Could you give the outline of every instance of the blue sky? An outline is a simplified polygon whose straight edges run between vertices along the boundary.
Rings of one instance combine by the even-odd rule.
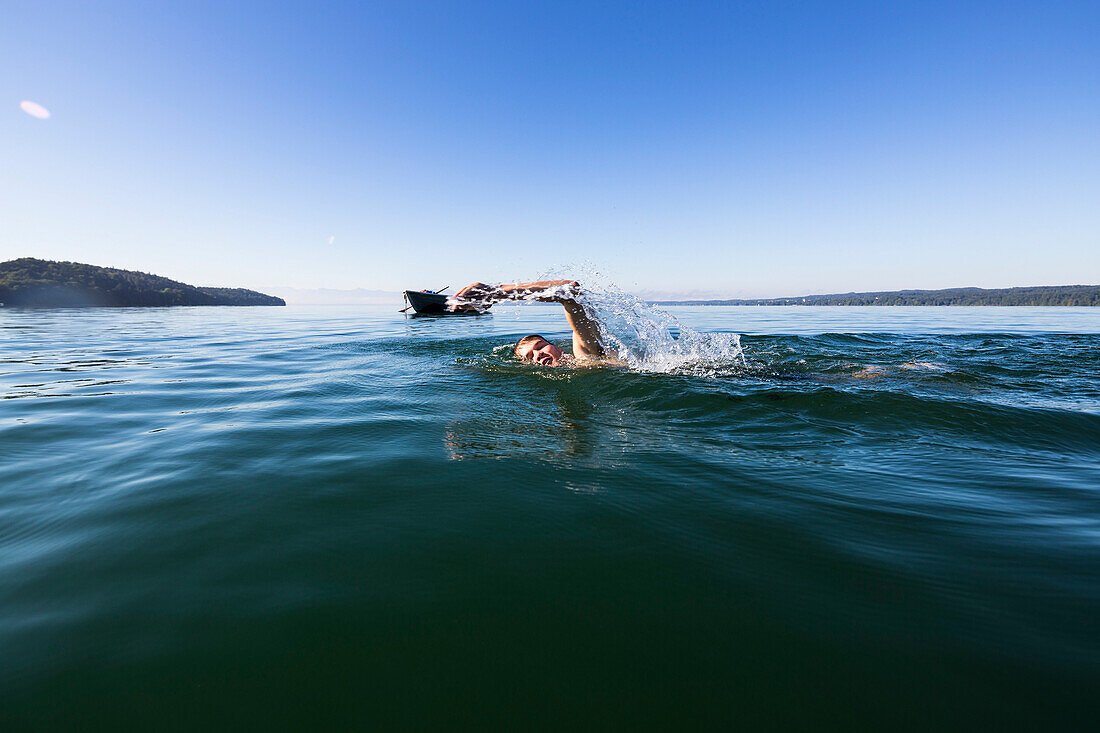
[[[192,1],[184,3],[7,2],[0,37],[0,257],[35,256],[146,270],[196,284],[391,289],[531,277],[550,267],[589,261],[628,289],[761,296],[917,287],[1100,283],[1100,4],[1093,2],[639,3],[245,3]],[[37,101],[52,113],[43,121],[21,111],[21,100]]]

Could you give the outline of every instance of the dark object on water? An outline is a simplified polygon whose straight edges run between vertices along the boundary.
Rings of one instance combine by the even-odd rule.
[[[404,310],[412,309],[417,313],[445,313],[447,297],[439,293],[427,291],[422,291],[406,290],[404,293],[404,299],[408,305]]]
[[[409,305],[400,312],[405,312],[411,308],[417,315],[477,315],[485,312],[472,308],[461,308],[457,310],[448,310],[447,305],[448,297],[441,292],[448,288],[442,288],[437,292],[408,290],[404,291],[404,298]]]

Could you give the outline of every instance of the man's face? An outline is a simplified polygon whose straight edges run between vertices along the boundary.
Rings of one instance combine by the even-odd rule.
[[[559,348],[541,338],[523,343],[516,351],[517,355],[522,359],[546,366],[560,366],[563,361],[564,352]]]

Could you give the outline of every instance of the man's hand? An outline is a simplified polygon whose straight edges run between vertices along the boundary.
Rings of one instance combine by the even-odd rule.
[[[489,285],[479,282],[475,282],[462,288],[456,292],[454,298],[457,300],[480,301],[490,300],[495,296],[499,296],[500,290],[498,287]]]
[[[478,306],[489,306],[496,300],[500,299],[500,288],[479,282],[475,282],[462,288],[450,299],[458,304],[450,306],[452,310],[458,309],[465,303]]]

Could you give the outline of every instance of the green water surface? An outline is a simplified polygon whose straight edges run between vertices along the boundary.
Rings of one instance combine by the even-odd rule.
[[[392,727],[633,728],[707,727],[1088,729],[1095,725],[1100,685],[1100,313],[1086,308],[671,308],[680,321],[702,331],[741,333],[745,359],[655,374],[612,369],[554,370],[516,363],[501,346],[533,331],[567,343],[561,309],[534,305],[471,318],[407,319],[388,307],[0,310],[0,728],[5,730]]]

